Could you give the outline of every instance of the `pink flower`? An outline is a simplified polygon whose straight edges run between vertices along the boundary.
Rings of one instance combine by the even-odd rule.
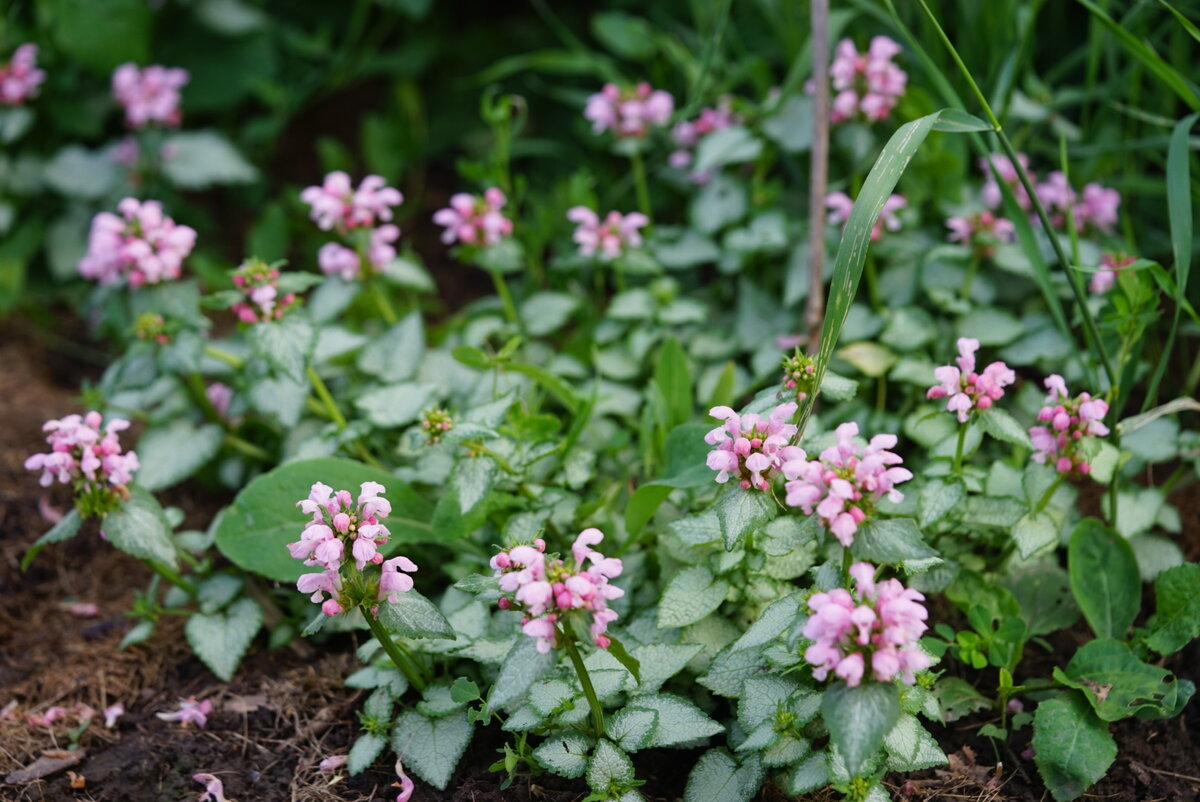
[[[139,466],[137,455],[132,451],[123,453],[118,439],[119,433],[130,426],[128,420],[113,418],[105,425],[100,412],[92,411],[83,416],[71,415],[59,420],[48,421],[42,428],[47,434],[46,442],[52,447],[49,453],[32,455],[24,462],[26,469],[42,471],[41,486],[48,486],[56,480],[64,484],[76,484],[79,493],[89,493],[97,490],[123,495],[133,473]]]
[[[125,109],[127,123],[131,128],[140,129],[152,123],[156,123],[170,127],[178,126],[181,120],[180,101],[180,91],[190,80],[189,73],[183,69],[151,65],[139,70],[134,63],[124,63],[115,70],[112,77],[112,88],[114,96]]]
[[[338,243],[330,242],[322,246],[318,252],[318,264],[322,272],[328,275],[338,275],[345,281],[355,280],[360,274],[360,261],[358,256],[353,250]]]
[[[209,699],[197,703],[194,697],[180,700],[178,710],[173,712],[164,712],[156,713],[156,717],[165,721],[177,721],[184,725],[193,724],[199,728],[205,728],[208,715],[212,712],[213,706]]]
[[[1104,232],[1110,231],[1117,221],[1117,212],[1120,202],[1120,195],[1118,191],[1104,187],[1097,183],[1089,183],[1082,190],[1080,202],[1074,208],[1074,216],[1077,228],[1081,231],[1089,225]]]
[[[382,563],[382,570],[379,587],[378,598],[381,600],[385,599],[392,603],[396,603],[398,594],[412,589],[414,580],[407,574],[401,572],[417,572],[417,567],[409,558],[398,556]]]
[[[218,382],[214,382],[206,388],[205,395],[219,414],[223,416],[227,415],[233,398],[233,389],[224,383]]]
[[[106,708],[103,711],[105,729],[106,728],[112,729],[116,724],[119,718],[123,716],[126,712],[123,704],[118,702]]]
[[[1105,253],[1102,257],[1101,268],[1107,268],[1099,270],[1093,274],[1089,287],[1093,294],[1102,295],[1110,291],[1115,284],[1118,273],[1121,269],[1134,263],[1136,258],[1127,254]]]
[[[58,706],[52,706],[43,713],[38,713],[27,715],[27,721],[30,726],[41,727],[48,727],[58,720],[63,719],[67,716],[67,711],[64,707]]]
[[[83,618],[92,618],[97,617],[101,614],[101,610],[99,606],[93,603],[76,602],[62,603],[62,608],[72,615]]]
[[[710,430],[705,436],[705,442],[715,447],[709,453],[706,463],[709,468],[718,472],[716,482],[724,484],[733,475],[743,489],[769,490],[771,480],[786,460],[804,459],[804,451],[790,444],[799,427],[790,422],[797,409],[797,403],[789,402],[775,407],[766,419],[752,413],[739,416],[731,407],[719,406],[710,409],[710,416],[725,421],[722,425]]]
[[[830,120],[835,123],[846,121],[859,114],[868,122],[881,121],[888,116],[906,90],[907,74],[891,61],[901,50],[900,46],[888,37],[877,36],[872,39],[867,53],[861,55],[849,38],[839,41],[829,72],[834,93]]]
[[[994,254],[994,245],[1004,242],[1012,242],[1015,238],[1015,228],[1012,222],[1004,218],[997,217],[993,212],[985,210],[968,216],[952,217],[946,220],[946,225],[950,232],[947,240],[971,245],[974,250],[981,255],[989,258]]]
[[[592,123],[593,132],[598,134],[611,130],[618,138],[646,137],[652,127],[663,127],[667,125],[674,110],[674,103],[671,94],[661,90],[654,90],[647,82],[641,82],[631,89],[622,89],[611,83],[604,85],[600,92],[589,97],[584,112],[584,117]]]
[[[9,63],[0,68],[0,105],[15,106],[22,105],[26,100],[36,96],[40,85],[45,81],[46,73],[36,67],[37,46],[31,43],[25,43],[16,48]]]
[[[97,280],[104,285],[114,285],[124,277],[132,287],[178,279],[181,273],[182,263],[194,246],[197,233],[189,226],[179,225],[163,214],[161,205],[156,201],[141,202],[134,198],[125,198],[118,205],[119,216],[106,212],[96,215],[92,222],[87,252],[77,267],[84,277]]]
[[[686,169],[692,164],[694,157],[693,151],[704,137],[713,132],[722,130],[741,123],[741,118],[731,111],[731,99],[727,96],[723,96],[715,108],[709,107],[701,109],[696,119],[677,123],[672,130],[671,137],[673,142],[678,148],[668,156],[668,164],[677,169]],[[689,176],[692,183],[699,185],[707,184],[712,176],[712,171],[692,171]]]
[[[336,229],[343,233],[356,228],[368,228],[393,219],[392,207],[402,205],[403,197],[399,190],[386,186],[385,179],[377,175],[368,175],[360,183],[358,188],[354,189],[349,175],[340,171],[328,173],[322,186],[310,186],[301,192],[301,200],[311,206],[311,216],[319,228],[326,231]]]
[[[975,372],[975,353],[980,347],[979,341],[972,338],[958,338],[957,345],[961,354],[956,360],[957,366],[949,365],[936,368],[934,374],[939,384],[927,390],[927,397],[931,399],[949,398],[947,410],[955,412],[960,423],[966,423],[972,411],[989,409],[993,403],[1004,395],[1004,388],[1015,382],[1015,374],[1004,362],[992,362],[980,373]]]
[[[599,250],[602,261],[610,261],[620,256],[626,249],[641,247],[642,238],[639,230],[650,222],[646,216],[638,212],[624,214],[614,211],[610,211],[602,223],[596,213],[586,207],[576,206],[567,211],[567,219],[578,224],[573,239],[579,246],[579,254],[584,257],[593,257]]]
[[[1066,212],[1073,207],[1076,197],[1074,190],[1070,187],[1064,174],[1060,171],[1051,172],[1046,180],[1036,186],[1036,192],[1039,199],[1046,210],[1053,225],[1060,227],[1066,223]]]
[[[280,296],[278,286],[281,271],[256,258],[246,261],[232,276],[232,281],[243,296],[243,300],[233,304],[232,310],[241,322],[251,324],[280,319],[297,299],[293,292]]]
[[[1019,178],[1018,172],[1012,161],[1005,155],[993,154],[979,161],[979,166],[985,177],[985,182],[982,192],[983,201],[991,209],[997,209],[1002,203],[1002,193],[992,173],[991,166],[994,166],[1002,181],[1010,187],[1021,209],[1029,212],[1032,206],[1029,196]],[[1028,172],[1028,157],[1022,153],[1018,153],[1018,163]],[[1029,173],[1031,183],[1035,181],[1035,177]]]
[[[1083,453],[1083,439],[1088,436],[1106,436],[1110,431],[1103,421],[1109,410],[1107,402],[1102,399],[1095,399],[1085,392],[1074,398],[1070,398],[1064,379],[1056,374],[1046,378],[1045,385],[1049,392],[1045,406],[1039,411],[1038,421],[1046,425],[1037,425],[1028,430],[1034,446],[1033,460],[1040,463],[1052,462],[1059,473],[1075,473],[1083,475],[1090,473],[1091,467]]]
[[[918,591],[904,588],[896,578],[875,583],[875,567],[861,561],[851,566],[850,573],[855,583],[854,592],[841,588],[814,594],[807,603],[811,613],[802,634],[813,642],[805,652],[805,658],[814,668],[814,677],[821,682],[832,672],[851,688],[860,685],[869,667],[872,677],[879,682],[892,682],[897,675],[909,686],[915,683],[915,673],[930,667],[930,660],[917,644],[926,627],[927,612],[922,603],[925,597]]]
[[[896,213],[907,205],[907,200],[902,196],[893,193],[886,201],[879,217],[876,221],[870,236],[870,241],[875,242],[881,240],[885,228],[889,231],[895,231],[900,229],[902,223]],[[843,192],[834,192],[826,196],[825,203],[829,212],[827,219],[830,224],[844,226],[849,219],[855,203]]]
[[[221,780],[211,774],[205,773],[198,773],[193,775],[193,779],[205,786],[205,792],[199,796],[198,802],[231,802],[224,795],[223,784]]]
[[[890,451],[897,443],[896,435],[882,434],[874,436],[863,451],[854,440],[858,433],[858,424],[852,422],[839,425],[835,431],[836,444],[824,450],[818,460],[808,460],[802,451],[798,456],[783,463],[787,505],[801,507],[806,514],[817,513],[822,524],[830,530],[844,547],[849,548],[860,524],[869,517],[877,503],[886,495],[893,502],[900,502],[904,495],[894,487],[912,478],[912,472],[899,466],[903,459]]]
[[[444,244],[459,242],[469,245],[494,245],[512,234],[513,224],[511,220],[503,216],[501,210],[507,203],[506,195],[499,189],[494,187],[487,190],[481,197],[459,192],[451,197],[449,206],[436,212],[433,217],[434,223],[446,227],[441,237]]]
[[[413,781],[405,774],[401,761],[398,758],[395,765],[395,771],[399,778],[399,782],[400,792],[396,798],[396,802],[408,802],[412,796],[415,786]]]
[[[318,769],[323,772],[331,773],[345,766],[348,761],[348,755],[333,755],[321,760]]]

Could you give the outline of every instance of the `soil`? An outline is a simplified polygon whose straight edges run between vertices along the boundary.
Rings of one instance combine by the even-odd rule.
[[[124,614],[150,576],[139,563],[106,545],[92,529],[67,543],[51,546],[23,573],[18,566],[23,552],[48,526],[44,507],[69,503],[59,492],[40,489],[22,462],[42,444],[38,431],[45,418],[80,409],[76,393],[83,380],[97,377],[104,358],[79,329],[51,336],[11,318],[0,327],[0,390],[4,420],[0,432],[0,778],[28,766],[45,753],[77,743],[83,757],[77,764],[30,782],[0,784],[0,801],[180,802],[197,799],[203,788],[190,775],[203,771],[221,777],[228,799],[240,802],[360,802],[395,799],[394,776],[386,760],[353,779],[316,770],[322,757],[346,753],[355,736],[355,715],[362,693],[343,688],[342,680],[356,665],[350,640],[318,656],[305,649],[252,650],[232,683],[219,683],[186,649],[180,618],[164,618],[150,641],[122,652],[116,647],[131,624]],[[897,800],[1049,800],[1032,764],[1019,754],[1028,746],[1028,730],[1001,746],[973,734],[987,719],[980,716],[933,729],[952,759],[952,767],[887,778]],[[1174,721],[1124,721],[1112,726],[1120,752],[1107,776],[1087,796],[1118,802],[1200,799],[1200,769],[1195,758],[1200,732],[1200,707],[1194,702]],[[587,795],[581,783],[551,777],[521,778],[505,791],[488,767],[498,757],[501,735],[493,729],[479,733],[445,793],[419,783],[414,802],[577,802]],[[648,781],[641,789],[651,801],[678,800],[698,753],[662,750],[637,754],[638,776]],[[77,734],[78,713],[47,727],[30,726],[26,715],[81,704],[100,710],[118,701],[128,710],[111,730],[96,722]],[[203,730],[156,718],[188,697],[213,700],[215,709]],[[1173,499],[1182,509],[1187,557],[1200,559],[1200,497],[1186,491]],[[1055,654],[1031,653],[1023,670],[1044,672],[1086,638],[1083,628],[1055,634]],[[205,525],[221,499],[189,489],[170,494],[195,525]],[[1199,679],[1200,644],[1195,643],[1165,666],[1194,681]],[[96,617],[79,617],[65,607],[68,602],[88,602],[100,608]],[[758,797],[764,802],[788,799],[769,784]],[[804,797],[811,802],[837,798],[826,792]]]

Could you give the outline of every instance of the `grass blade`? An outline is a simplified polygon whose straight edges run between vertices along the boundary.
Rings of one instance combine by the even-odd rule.
[[[1185,16],[1165,0],[1159,0],[1160,4],[1167,8],[1170,13],[1175,16],[1178,21],[1181,25],[1196,41],[1200,42],[1200,29]]]

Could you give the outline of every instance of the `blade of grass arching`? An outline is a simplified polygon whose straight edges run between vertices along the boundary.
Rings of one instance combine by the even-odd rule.
[[[1123,26],[1113,19],[1091,0],[1075,0],[1083,6],[1110,31],[1129,53],[1137,59],[1194,111],[1200,111],[1200,99],[1187,80],[1145,43],[1139,40]]]
[[[680,115],[681,119],[691,119],[699,108],[703,100],[703,92],[712,69],[716,54],[722,41],[725,29],[731,10],[732,0],[722,0],[717,15],[713,31],[707,35],[707,42],[701,60],[699,73],[690,93],[688,102]]]
[[[1167,8],[1170,13],[1175,16],[1179,23],[1190,36],[1200,43],[1200,29],[1166,0],[1159,0],[1160,4]]]
[[[994,104],[997,108],[999,117],[1004,118],[1009,107],[1015,88],[1015,79],[1018,72],[1029,58],[1038,16],[1043,4],[1043,0],[1032,0],[1021,12],[1025,18],[1021,22],[1020,37],[1016,47],[1006,59],[1001,69],[992,95]],[[1014,19],[1020,19],[1015,14]]]
[[[983,131],[990,130],[989,124],[958,110],[948,108],[904,124],[892,136],[884,147],[863,184],[842,234],[830,283],[828,300],[815,367],[814,393],[809,403],[805,405],[800,422],[800,435],[803,432],[852,302],[857,292],[870,242],[871,232],[886,202],[912,158],[933,129],[951,132]]]
[[[1142,409],[1147,410],[1155,404],[1159,387],[1173,353],[1173,349],[1190,276],[1193,228],[1191,193],[1189,135],[1200,114],[1192,114],[1179,122],[1173,130],[1169,147],[1166,173],[1168,210],[1175,274],[1173,298],[1174,306],[1172,321],[1164,347],[1150,383]]]

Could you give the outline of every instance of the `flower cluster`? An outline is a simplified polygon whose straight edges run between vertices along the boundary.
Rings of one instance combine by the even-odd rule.
[[[885,496],[895,503],[904,499],[895,486],[912,478],[913,473],[898,465],[904,460],[889,450],[898,442],[894,434],[879,434],[871,439],[864,450],[853,440],[859,433],[858,424],[851,422],[839,425],[835,431],[836,443],[820,453],[819,460],[808,460],[804,452],[782,464],[782,472],[787,480],[785,503],[789,506],[799,506],[807,514],[817,513],[821,521],[847,549],[852,544],[859,525],[869,517],[875,505]]]
[[[127,124],[133,129],[140,129],[154,123],[170,127],[178,126],[182,117],[180,107],[180,91],[190,80],[189,72],[181,68],[169,68],[158,65],[153,65],[140,69],[134,63],[125,63],[116,68],[112,77],[112,92],[125,111]]]
[[[868,123],[884,120],[905,92],[908,75],[891,60],[902,51],[896,42],[885,36],[875,36],[866,53],[860,54],[849,38],[839,41],[829,72],[834,93],[830,119],[835,123],[846,121],[860,114]]]
[[[971,338],[958,338],[957,345],[960,355],[956,359],[957,366],[947,365],[936,368],[934,374],[939,384],[927,390],[927,397],[931,399],[949,398],[946,409],[956,413],[960,423],[965,423],[973,410],[985,410],[1004,395],[1004,388],[1015,382],[1015,373],[1003,362],[998,361],[988,364],[981,373],[977,373],[975,355],[980,346],[979,340]]]
[[[215,382],[205,388],[205,396],[219,414],[223,416],[227,415],[232,403],[234,392],[231,387],[221,382]]]
[[[647,82],[642,82],[631,88],[622,89],[611,83],[605,84],[600,91],[589,97],[584,112],[584,117],[592,123],[593,132],[598,134],[611,130],[618,138],[641,138],[646,136],[651,128],[667,126],[674,111],[674,100],[670,94],[662,90],[654,90]]]
[[[118,434],[130,426],[129,421],[114,417],[105,424],[99,411],[91,411],[83,416],[73,414],[44,424],[43,431],[47,433],[46,441],[51,448],[49,453],[32,455],[24,462],[26,470],[41,470],[40,484],[47,487],[55,481],[74,485],[80,500],[91,498],[96,505],[93,509],[80,509],[81,514],[106,511],[107,504],[115,496],[128,497],[126,486],[140,465],[135,451],[122,452]]]
[[[813,358],[801,352],[797,346],[793,355],[783,358],[781,365],[783,373],[783,385],[784,389],[793,393],[798,403],[806,400],[815,388],[815,362]]]
[[[342,568],[347,546],[358,570],[362,571],[368,563],[381,566],[382,571],[373,599],[394,601],[396,594],[412,589],[413,581],[405,572],[416,572],[417,566],[404,556],[398,556],[385,561],[379,548],[387,543],[391,532],[378,521],[391,513],[390,501],[382,497],[385,487],[377,482],[362,482],[357,500],[346,490],[335,491],[327,485],[319,482],[313,484],[309,496],[296,504],[303,512],[313,517],[298,541],[287,545],[291,556],[303,560],[305,565],[322,567],[324,571],[302,575],[297,582],[297,590],[310,595],[313,602],[322,604],[322,612],[331,617],[355,606],[352,601],[343,598]]]
[[[426,433],[427,441],[430,445],[440,442],[442,435],[449,431],[453,428],[453,420],[449,412],[442,408],[434,408],[424,413],[421,422],[421,428]]]
[[[672,142],[678,147],[668,156],[668,163],[674,168],[684,170],[691,166],[694,158],[694,151],[700,140],[709,134],[728,128],[741,122],[741,118],[732,112],[730,98],[726,96],[721,98],[716,107],[708,107],[701,109],[696,119],[682,122],[675,125],[671,133]],[[708,171],[691,172],[690,179],[694,184],[706,184],[711,178],[712,174]]]
[[[325,275],[338,275],[347,282],[358,278],[366,267],[375,272],[383,272],[396,256],[394,244],[400,237],[400,229],[389,222],[393,219],[393,208],[404,202],[400,191],[386,185],[386,180],[379,175],[367,175],[355,189],[349,175],[341,171],[333,171],[326,176],[321,186],[311,186],[302,191],[300,199],[311,206],[310,216],[321,230],[333,231],[353,240],[354,248],[335,242],[325,243],[318,252],[318,265]],[[364,255],[368,265],[361,263]]]
[[[513,233],[513,221],[505,217],[501,211],[508,201],[505,195],[499,188],[492,187],[486,190],[482,196],[476,196],[465,193],[458,193],[450,197],[449,206],[436,212],[432,218],[435,223],[444,227],[441,240],[446,244],[457,242],[469,245],[494,245]]]
[[[538,652],[545,653],[556,645],[558,623],[563,616],[575,610],[583,610],[591,614],[590,632],[596,647],[607,648],[612,641],[606,636],[607,626],[619,616],[608,607],[608,602],[624,595],[624,591],[608,581],[620,575],[623,568],[621,560],[606,557],[591,547],[603,540],[604,534],[593,527],[580,532],[571,548],[572,560],[570,564],[560,558],[546,559],[544,541],[538,538],[533,545],[522,545],[497,553],[490,562],[503,595],[499,601],[501,609],[517,609],[525,614],[521,627],[525,634],[536,639]]]
[[[889,231],[897,231],[901,226],[901,222],[897,214],[899,210],[907,206],[907,201],[902,195],[892,194],[885,202],[879,217],[876,221],[870,236],[870,242],[877,242],[882,238],[885,228]],[[854,207],[854,202],[847,194],[840,192],[835,192],[827,195],[825,201],[826,207],[829,211],[827,219],[830,224],[844,226],[849,219]]]
[[[1019,164],[1027,174],[1040,202],[1046,210],[1053,226],[1061,228],[1067,224],[1068,212],[1073,216],[1076,231],[1082,233],[1089,228],[1104,232],[1110,231],[1117,221],[1120,196],[1118,191],[1094,182],[1087,184],[1078,195],[1061,171],[1052,171],[1041,183],[1028,168],[1028,158],[1023,154],[1017,154]],[[1008,157],[995,154],[981,160],[980,166],[986,177],[982,195],[986,205],[993,210],[1001,205],[1002,193],[988,165],[993,165],[1001,180],[1011,188],[1021,209],[1028,212],[1032,209],[1031,199],[1019,179],[1017,168]]]
[[[296,300],[295,293],[288,293],[280,297],[278,283],[280,275],[278,268],[269,265],[258,259],[250,259],[232,274],[232,281],[243,296],[243,300],[233,304],[232,310],[241,322],[250,324],[280,319]]]
[[[1050,462],[1060,474],[1075,472],[1086,475],[1092,470],[1081,447],[1083,438],[1089,435],[1106,436],[1110,431],[1103,421],[1110,407],[1103,399],[1093,398],[1085,392],[1073,398],[1069,394],[1064,379],[1055,373],[1044,381],[1049,392],[1046,405],[1039,411],[1038,421],[1047,424],[1030,427],[1029,434],[1035,449],[1033,459],[1040,463]]]
[[[595,212],[585,206],[577,206],[568,210],[567,219],[578,225],[572,239],[579,245],[579,255],[590,258],[599,252],[601,260],[610,261],[622,255],[626,249],[641,247],[642,241],[640,229],[649,223],[648,217],[638,212],[623,214],[611,210],[602,222]]]
[[[798,408],[796,403],[789,402],[776,406],[766,419],[752,413],[740,416],[729,406],[715,406],[710,411],[710,416],[726,422],[705,434],[705,442],[716,447],[708,454],[706,465],[719,473],[716,478],[717,483],[725,483],[732,476],[738,479],[743,489],[769,490],[772,477],[786,461],[804,457],[804,450],[789,444],[799,429],[791,421]]]
[[[0,68],[0,105],[16,106],[21,105],[28,99],[36,96],[39,86],[45,81],[46,73],[36,67],[38,47],[31,43],[26,43],[16,48],[9,63]]]
[[[952,217],[946,220],[946,225],[950,232],[947,239],[951,242],[959,242],[969,246],[978,254],[985,257],[991,257],[997,244],[1007,242],[1012,242],[1015,238],[1015,227],[1011,221],[997,216],[990,209],[972,214]]]
[[[79,272],[86,278],[98,280],[102,285],[112,285],[125,278],[132,287],[179,279],[183,262],[195,245],[196,233],[191,227],[177,224],[163,213],[161,204],[156,201],[139,201],[134,198],[125,198],[118,205],[119,215],[101,211],[92,221],[87,252],[78,265]]]
[[[982,192],[982,200],[991,209],[998,209],[1002,202],[1002,191],[991,168],[994,168],[1001,181],[1011,189],[1020,208],[1028,213],[1032,208],[1030,198],[1019,178],[1017,167],[1006,155],[993,154],[980,160],[979,166],[985,177],[985,182]],[[1017,153],[1018,164],[1028,173],[1029,159],[1024,153]]]
[[[1136,261],[1136,257],[1122,253],[1106,253],[1102,256],[1100,268],[1093,274],[1089,287],[1092,294],[1103,295],[1110,291],[1115,284],[1118,272],[1123,268],[1132,264]]]
[[[155,342],[159,345],[166,345],[171,342],[172,336],[165,318],[160,314],[147,312],[140,315],[134,323],[133,334],[139,340]]]
[[[814,677],[821,682],[832,672],[850,687],[859,687],[868,668],[876,681],[890,683],[898,675],[905,684],[914,685],[916,673],[927,669],[931,663],[930,658],[917,644],[926,627],[927,611],[922,603],[925,598],[918,590],[904,587],[897,578],[875,582],[875,567],[868,563],[858,562],[849,569],[855,585],[854,592],[843,588],[814,594],[807,603],[811,613],[802,634],[814,642],[805,652],[805,659],[814,666]]]

